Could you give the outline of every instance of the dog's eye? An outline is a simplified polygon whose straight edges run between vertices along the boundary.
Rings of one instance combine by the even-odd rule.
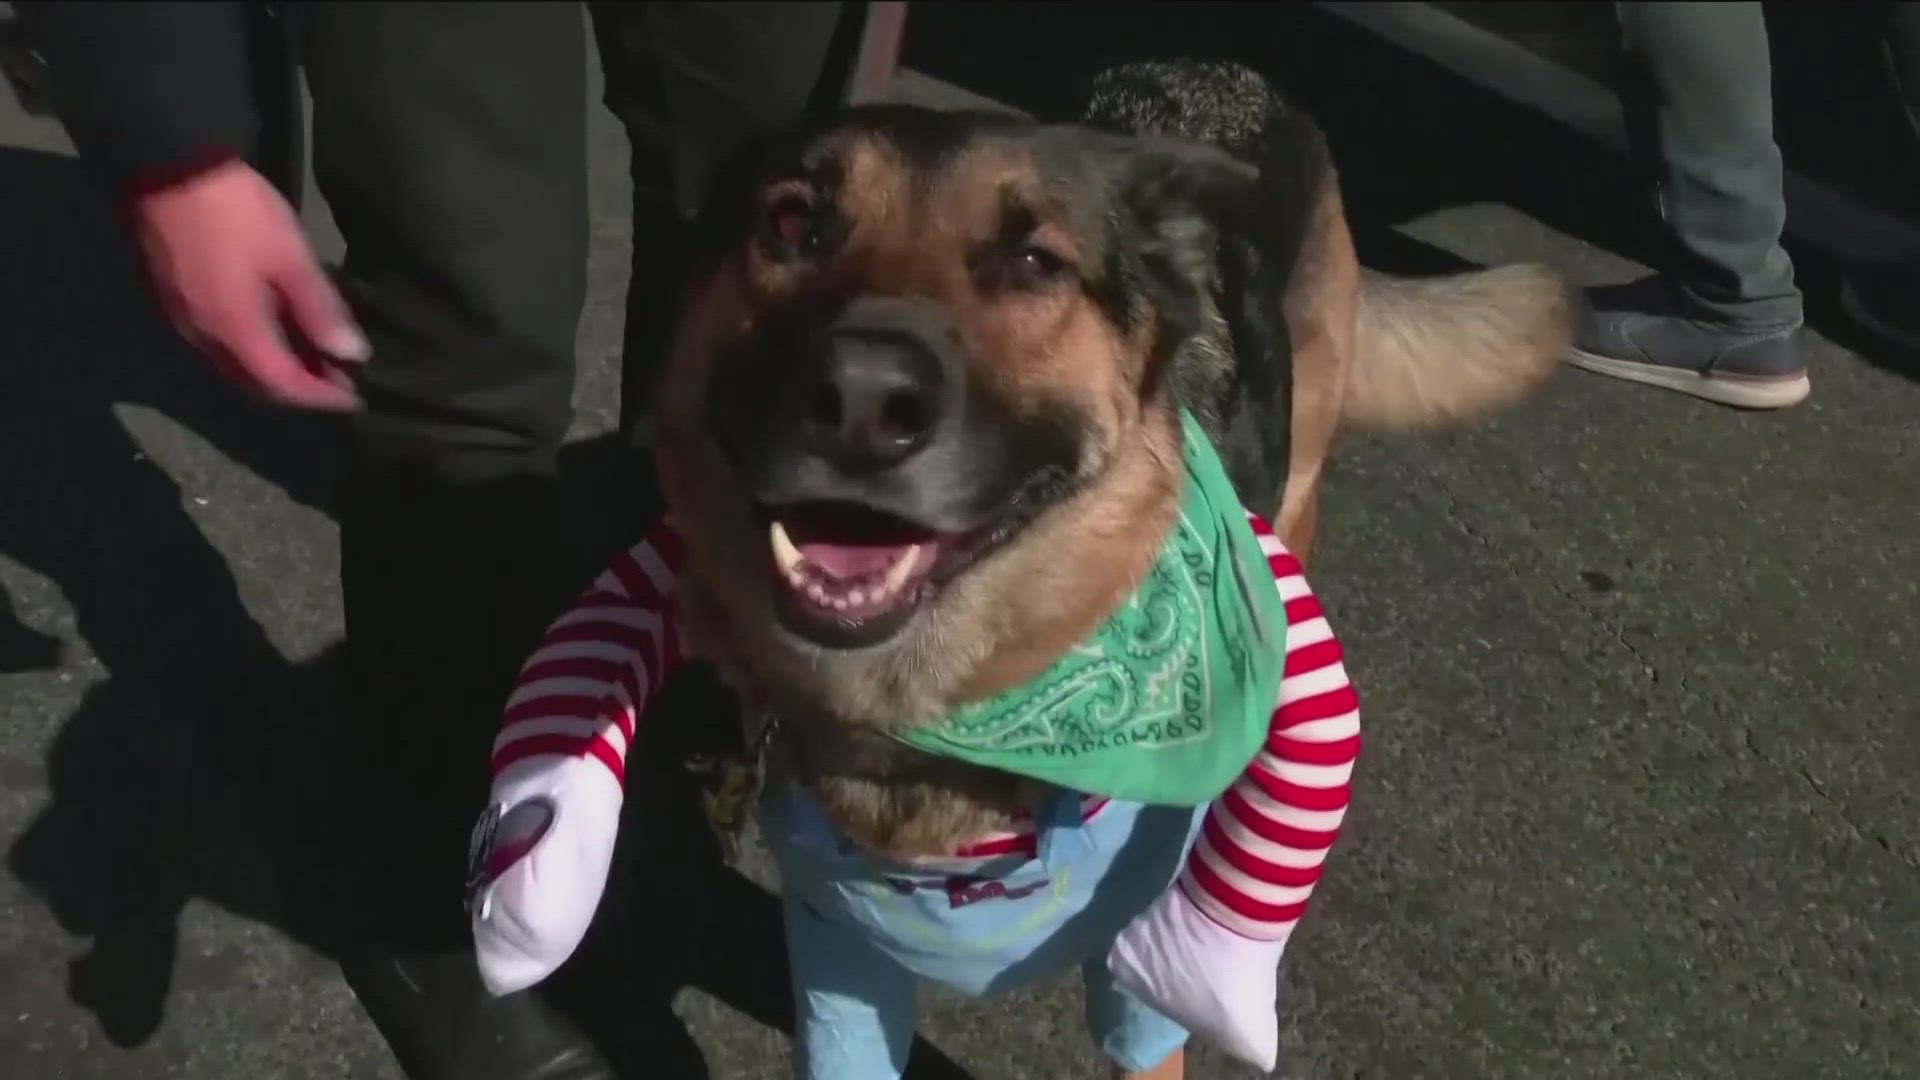
[[[1044,247],[1028,246],[1018,251],[1011,268],[1011,278],[1016,287],[1034,288],[1048,284],[1063,276],[1068,269],[1067,261]]]
[[[799,195],[787,195],[775,201],[768,209],[766,219],[767,235],[781,253],[790,257],[815,254],[821,246],[822,234],[819,217],[813,206]]]

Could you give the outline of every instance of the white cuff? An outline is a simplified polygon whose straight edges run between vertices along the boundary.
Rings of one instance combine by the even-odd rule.
[[[618,828],[623,792],[618,781],[598,758],[555,755],[516,762],[495,780],[490,808],[476,832],[470,909],[479,970],[484,984],[496,997],[523,989],[545,979],[571,955],[585,935],[604,890]]]
[[[1253,939],[1227,929],[1200,911],[1177,882],[1122,931],[1109,954],[1108,966],[1119,985],[1229,1055],[1271,1073],[1277,1062],[1277,1017],[1278,967],[1287,941]]]

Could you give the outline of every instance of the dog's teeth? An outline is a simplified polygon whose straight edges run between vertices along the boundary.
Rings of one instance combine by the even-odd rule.
[[[872,599],[878,599],[878,594],[869,595],[865,590],[856,588],[850,591],[846,598],[849,607],[864,607]]]
[[[919,545],[913,545],[906,549],[887,570],[878,590],[878,597],[890,597],[897,593],[905,582],[915,565],[921,550]]]
[[[769,531],[771,548],[777,566],[789,580],[799,583],[799,568],[802,561],[802,555],[794,544],[781,523],[777,520],[772,522]]]
[[[831,602],[833,608],[842,611],[846,610],[851,606],[851,602],[848,598],[843,596],[834,598]]]
[[[822,586],[816,582],[811,582],[806,585],[806,593],[813,602],[821,606],[829,606],[831,602],[829,597]]]
[[[809,576],[803,564],[795,564],[791,566],[783,566],[779,567],[781,574],[790,586],[795,589],[802,589],[809,583]]]

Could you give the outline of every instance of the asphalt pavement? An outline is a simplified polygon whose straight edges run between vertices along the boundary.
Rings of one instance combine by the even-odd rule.
[[[1352,439],[1330,475],[1315,575],[1361,691],[1367,734],[1350,823],[1284,968],[1282,1076],[1298,1080],[1910,1077],[1920,1075],[1920,543],[1920,366],[1857,346],[1832,313],[1833,267],[1807,257],[1814,397],[1780,415],[1745,414],[1569,371],[1535,400],[1483,424],[1418,436]],[[325,954],[336,900],[323,854],[339,843],[331,662],[339,637],[330,422],[260,409],[219,384],[143,301],[113,218],[51,124],[24,117],[0,91],[0,848],[0,1076],[25,1080],[389,1080],[399,1074]],[[1301,5],[1260,15],[1259,31],[1121,4],[1099,22],[1120,46],[1078,49],[1065,4],[1009,22],[1009,6],[927,5],[909,63],[1023,108],[1056,112],[1095,54],[1218,50],[1254,60],[1296,90],[1329,128],[1370,264],[1408,272],[1538,258],[1585,282],[1623,280],[1650,257],[1650,234],[1622,163],[1606,152]],[[786,1021],[771,881],[758,863],[748,873],[633,867],[622,888],[647,912],[598,943],[606,978],[591,1025],[636,1080],[757,1080],[785,1075]],[[1069,1080],[1101,1077],[1071,982],[985,1002],[925,996],[916,1074],[930,1078]],[[628,243],[623,141],[614,121],[593,105],[591,296],[580,333],[580,418],[570,459],[582,529],[607,528],[614,370]],[[1207,1080],[1251,1075],[1201,1050],[1189,1074]],[[339,244],[318,205],[308,215],[324,250]],[[952,100],[939,83],[910,78],[913,97]]]

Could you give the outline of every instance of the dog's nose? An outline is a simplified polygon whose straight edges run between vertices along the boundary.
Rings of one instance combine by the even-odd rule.
[[[918,337],[893,327],[853,326],[839,327],[828,335],[818,371],[804,406],[804,436],[808,451],[846,472],[872,472],[898,465],[923,449],[938,423],[943,397],[943,381],[940,361]]]

